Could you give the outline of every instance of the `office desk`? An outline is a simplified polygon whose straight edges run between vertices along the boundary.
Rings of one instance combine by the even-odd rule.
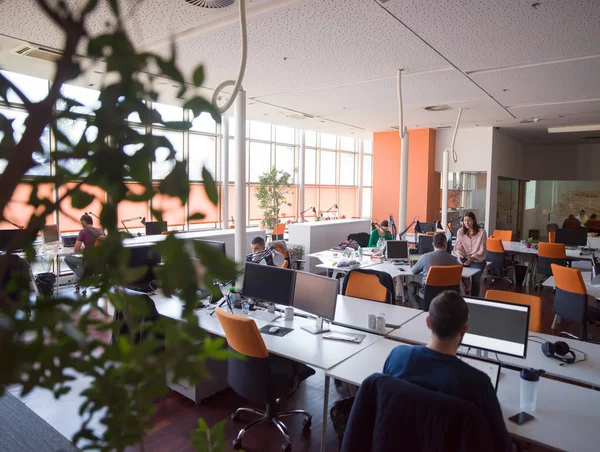
[[[536,419],[519,426],[507,419],[520,411],[520,380],[518,371],[502,368],[500,376],[497,394],[508,431],[514,436],[534,443],[563,450],[596,451],[600,440],[600,429],[594,428],[600,421],[600,412],[597,408],[600,401],[600,392],[545,378],[540,379],[536,413],[532,413]],[[359,386],[367,377],[376,372],[382,372],[385,361],[390,352],[401,343],[386,339],[377,342],[327,371],[325,375]]]
[[[337,263],[342,259],[339,257],[335,257],[324,261],[323,263],[315,265],[315,268],[321,269],[327,271],[332,270],[332,277],[335,278],[338,273],[346,273],[354,269],[371,267],[375,264],[369,260],[364,258],[360,261],[360,265],[352,268],[341,268],[337,267]]]
[[[529,368],[544,369],[547,375],[561,378],[566,380],[596,387],[600,387],[600,345],[575,340],[546,334],[530,332],[527,347],[527,355],[525,359],[501,354],[497,354],[501,363],[520,368]],[[430,336],[430,331],[427,327],[426,322],[427,313],[423,313],[409,321],[390,333],[387,337],[398,341],[416,344],[428,344]],[[548,341],[555,342],[560,340],[567,342],[569,346],[582,351],[587,355],[586,361],[561,365],[560,361],[546,357],[542,352],[540,342]],[[467,347],[460,347],[458,352],[467,355]],[[495,359],[496,355],[490,352],[489,359]],[[577,359],[581,359],[582,355],[576,351]],[[471,355],[475,355],[472,350]]]
[[[406,307],[398,306],[341,295],[338,295],[335,314],[334,323],[340,325],[365,331],[371,331],[368,327],[368,315],[371,314],[379,315],[381,313],[385,314],[387,328],[385,334],[391,333],[392,329],[404,324],[413,318],[421,314],[421,310]],[[377,334],[381,334],[380,332],[372,331]]]
[[[590,283],[591,279],[591,271],[587,272],[588,271],[582,271],[582,277],[586,285],[588,295],[594,296],[596,299],[600,298],[600,285],[594,285]],[[554,277],[552,276],[545,280],[542,286],[555,288],[555,284]]]
[[[314,335],[300,328],[305,325],[314,325],[314,320],[299,317],[295,317],[293,321],[285,321],[281,318],[269,324],[278,325],[295,329],[284,337],[263,334],[262,337],[269,352],[299,362],[324,370],[329,369],[378,341],[383,340],[381,336],[365,332],[365,337],[360,344],[323,339],[322,334]],[[176,297],[167,298],[162,294],[149,296],[154,302],[160,315],[180,321],[184,303]],[[211,309],[203,309],[196,312],[200,327],[210,333],[223,337],[225,336],[216,315],[210,316]],[[330,379],[326,374],[324,387],[323,426],[327,425],[329,388]],[[354,334],[355,330],[339,326],[333,326],[332,331]],[[260,328],[270,323],[260,319],[253,319]],[[321,439],[321,450],[324,451],[325,435]],[[241,314],[241,310],[234,310],[237,315]],[[323,435],[326,431],[324,428]]]

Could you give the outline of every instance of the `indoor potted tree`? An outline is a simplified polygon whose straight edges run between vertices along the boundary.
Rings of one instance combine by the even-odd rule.
[[[264,228],[268,230],[274,228],[279,221],[281,207],[293,205],[286,199],[290,193],[291,185],[293,181],[293,175],[284,171],[272,167],[270,170],[262,174],[259,178],[259,185],[256,191],[255,196],[258,202],[258,207],[262,210],[263,218],[261,223]]]

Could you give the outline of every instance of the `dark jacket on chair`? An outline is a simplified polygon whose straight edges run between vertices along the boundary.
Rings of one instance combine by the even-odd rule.
[[[491,441],[490,429],[478,408],[471,403],[413,385],[397,378],[375,373],[363,382],[354,402],[340,452],[370,452],[405,451],[437,452],[444,451],[494,451]]]

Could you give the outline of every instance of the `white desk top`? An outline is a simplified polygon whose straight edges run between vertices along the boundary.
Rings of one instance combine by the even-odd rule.
[[[367,330],[368,318],[369,314],[379,315],[380,313],[384,313],[386,318],[386,324],[393,327],[397,327],[407,322],[423,312],[421,310],[388,304],[341,295],[338,294],[334,323],[341,325]]]
[[[503,241],[502,243],[504,247],[505,252],[508,252],[522,254],[533,255],[537,256],[539,250],[532,248],[528,248],[524,245],[519,242],[511,242]],[[567,258],[578,260],[591,260],[592,258],[591,254],[581,255],[579,250],[571,250],[567,249],[566,252]]]
[[[253,319],[259,328],[271,324],[295,329],[293,331],[282,337],[265,334],[262,337],[269,352],[318,368],[326,370],[346,359],[363,349],[382,339],[379,335],[365,332],[365,337],[360,344],[323,339],[323,334],[312,334],[300,328],[305,325],[314,325],[314,320],[302,318],[296,316],[293,321],[276,320],[270,323],[259,319]],[[177,320],[181,319],[183,302],[177,298],[168,298],[162,295],[153,295],[152,298],[159,313],[164,316]],[[211,309],[203,309],[196,312],[200,327],[210,333],[223,337],[225,336],[216,315],[210,316]],[[344,333],[356,333],[356,330],[334,325],[332,331]],[[234,310],[236,314],[240,315],[242,310]]]
[[[236,230],[232,229],[225,230],[221,229],[216,229],[212,230],[202,230],[182,232],[175,233],[175,236],[180,239],[184,239],[203,238],[210,239],[214,237],[230,236],[234,236]],[[165,235],[152,235],[148,236],[143,236],[123,239],[124,246],[143,243],[154,243],[162,241],[168,236]],[[265,234],[265,230],[257,228],[248,228],[245,233],[255,233],[263,238]]]
[[[337,263],[342,259],[339,257],[335,257],[337,258],[325,259],[322,264],[317,264],[316,267],[321,269],[342,271],[347,272],[353,269],[358,268],[363,268],[367,267],[371,268],[374,264],[374,263],[368,259],[364,258],[360,262],[360,266],[351,268],[346,267],[338,268]]]
[[[520,411],[520,380],[518,371],[502,368],[497,394],[508,430],[512,435],[540,444],[564,450],[583,451],[595,451],[600,440],[600,429],[594,428],[600,421],[600,412],[597,408],[600,401],[600,392],[545,378],[540,379],[536,413],[532,413],[536,419],[519,426],[507,419]],[[385,339],[377,342],[327,371],[327,375],[352,384],[359,385],[371,374],[382,371],[387,355],[400,343]]]
[[[593,285],[590,283],[591,279],[591,271],[582,271],[582,276],[586,286],[588,294],[597,298],[600,298],[600,285]],[[555,287],[555,283],[553,275],[546,280],[542,284],[543,286],[548,287]]]
[[[600,345],[570,339],[551,335],[530,332],[527,348],[527,355],[526,359],[499,354],[500,362],[521,368],[529,368],[544,369],[548,375],[559,377],[567,380],[598,387],[600,387]],[[400,341],[417,344],[428,344],[430,336],[430,332],[426,324],[426,312],[409,321],[391,333],[386,337]],[[543,355],[540,342],[548,341],[555,342],[560,340],[567,342],[569,346],[582,351],[587,355],[586,361],[560,366],[561,362]],[[581,359],[581,353],[576,352],[577,359]],[[458,351],[466,353],[466,349],[462,348]],[[490,357],[496,357],[492,353]]]

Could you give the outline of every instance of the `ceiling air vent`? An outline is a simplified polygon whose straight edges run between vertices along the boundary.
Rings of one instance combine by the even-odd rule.
[[[441,126],[437,127],[437,130],[444,129],[449,129],[453,127],[451,125],[447,125],[445,126]]]
[[[47,61],[56,62],[61,58],[62,54],[58,51],[45,48],[29,44],[24,44],[19,46],[12,49],[11,52],[18,55],[45,60]]]
[[[314,119],[314,116],[313,116],[309,114],[293,114],[289,115],[284,116],[289,119],[301,120],[308,119]]]
[[[188,3],[192,5],[207,8],[223,8],[229,6],[233,4],[235,0],[184,0]]]
[[[426,111],[435,112],[452,110],[453,109],[451,106],[447,105],[436,105],[432,106],[424,107],[424,108]]]

